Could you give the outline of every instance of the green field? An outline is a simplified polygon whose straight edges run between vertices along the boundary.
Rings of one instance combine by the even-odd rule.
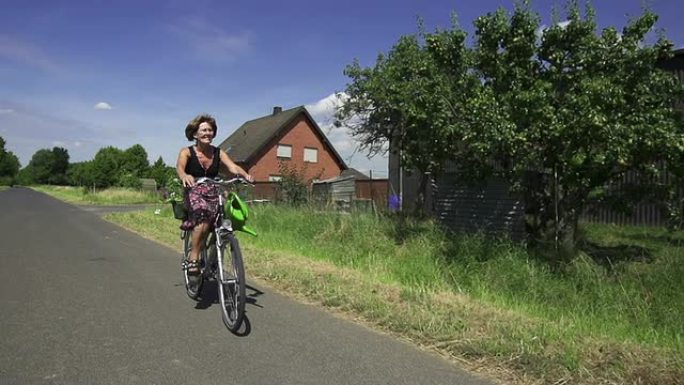
[[[684,374],[684,271],[684,232],[669,233],[661,229],[585,225],[584,253],[571,264],[552,269],[544,262],[529,256],[524,248],[506,241],[495,241],[482,237],[446,233],[430,221],[417,222],[358,213],[351,215],[269,206],[253,207],[252,225],[260,234],[256,239],[244,234],[239,237],[245,247],[247,275],[265,280],[280,291],[330,308],[444,354],[474,370],[485,372],[507,383],[557,383],[582,384],[625,383],[656,384],[680,384]],[[150,211],[110,214],[107,219],[178,249],[178,223],[167,208],[157,215]]]
[[[110,205],[142,204],[151,203],[159,203],[160,199],[156,194],[135,190],[124,188],[111,188],[104,190],[100,190],[92,191],[86,188],[67,186],[39,185],[41,186],[29,186],[34,190],[46,193],[70,203],[77,204]]]

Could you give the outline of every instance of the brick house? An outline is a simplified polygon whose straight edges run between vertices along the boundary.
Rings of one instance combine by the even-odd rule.
[[[257,182],[274,182],[280,179],[280,162],[284,163],[299,170],[303,170],[305,179],[326,179],[338,176],[347,166],[304,106],[300,106],[285,111],[280,107],[274,107],[272,114],[247,121],[219,145],[238,164],[251,174]]]

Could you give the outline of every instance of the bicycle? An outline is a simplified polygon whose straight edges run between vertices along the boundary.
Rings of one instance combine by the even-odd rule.
[[[212,179],[203,177],[197,179],[196,184],[212,184],[220,187],[219,202],[217,214],[205,244],[199,255],[200,271],[196,279],[197,283],[191,283],[188,275],[186,262],[191,250],[191,230],[185,230],[180,233],[183,244],[182,263],[185,286],[187,295],[194,300],[198,300],[202,291],[204,281],[214,280],[218,287],[218,294],[223,322],[230,331],[235,332],[240,328],[244,317],[246,298],[246,286],[244,266],[242,255],[238,240],[235,236],[235,231],[242,231],[255,236],[255,232],[245,225],[248,215],[248,207],[235,191],[228,191],[228,187],[233,187],[239,184],[254,186],[242,178],[235,178],[228,180]],[[224,259],[226,247],[230,249],[230,258]]]

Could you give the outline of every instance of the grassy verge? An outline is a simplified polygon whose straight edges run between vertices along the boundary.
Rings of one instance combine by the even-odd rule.
[[[42,186],[29,186],[34,190],[43,192],[73,204],[113,205],[139,204],[152,203],[159,203],[159,197],[154,194],[131,189],[121,188],[111,188],[104,190],[92,192],[87,189],[78,187],[66,186],[40,185]]]
[[[654,229],[587,226],[587,254],[561,270],[552,270],[542,262],[529,258],[524,249],[503,241],[494,242],[480,237],[445,234],[430,222],[401,222],[361,214],[352,216],[264,206],[254,208],[253,225],[261,235],[256,238],[240,236],[245,250],[248,275],[266,280],[282,291],[337,310],[455,359],[472,369],[485,372],[507,383],[633,384],[680,384],[684,375],[684,288],[683,280],[684,232],[672,234]],[[178,247],[177,233],[178,223],[167,208],[159,216],[150,211],[110,214],[110,220],[173,247]]]

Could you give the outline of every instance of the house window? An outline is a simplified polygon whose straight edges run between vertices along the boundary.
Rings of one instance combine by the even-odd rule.
[[[288,158],[288,159],[292,157],[292,146],[290,145],[278,144],[277,149],[277,157],[280,158]]]
[[[269,182],[277,182],[281,181],[282,177],[279,175],[270,175],[268,179]]]
[[[318,149],[314,148],[305,148],[304,151],[304,162],[315,163],[317,163],[317,159]]]

